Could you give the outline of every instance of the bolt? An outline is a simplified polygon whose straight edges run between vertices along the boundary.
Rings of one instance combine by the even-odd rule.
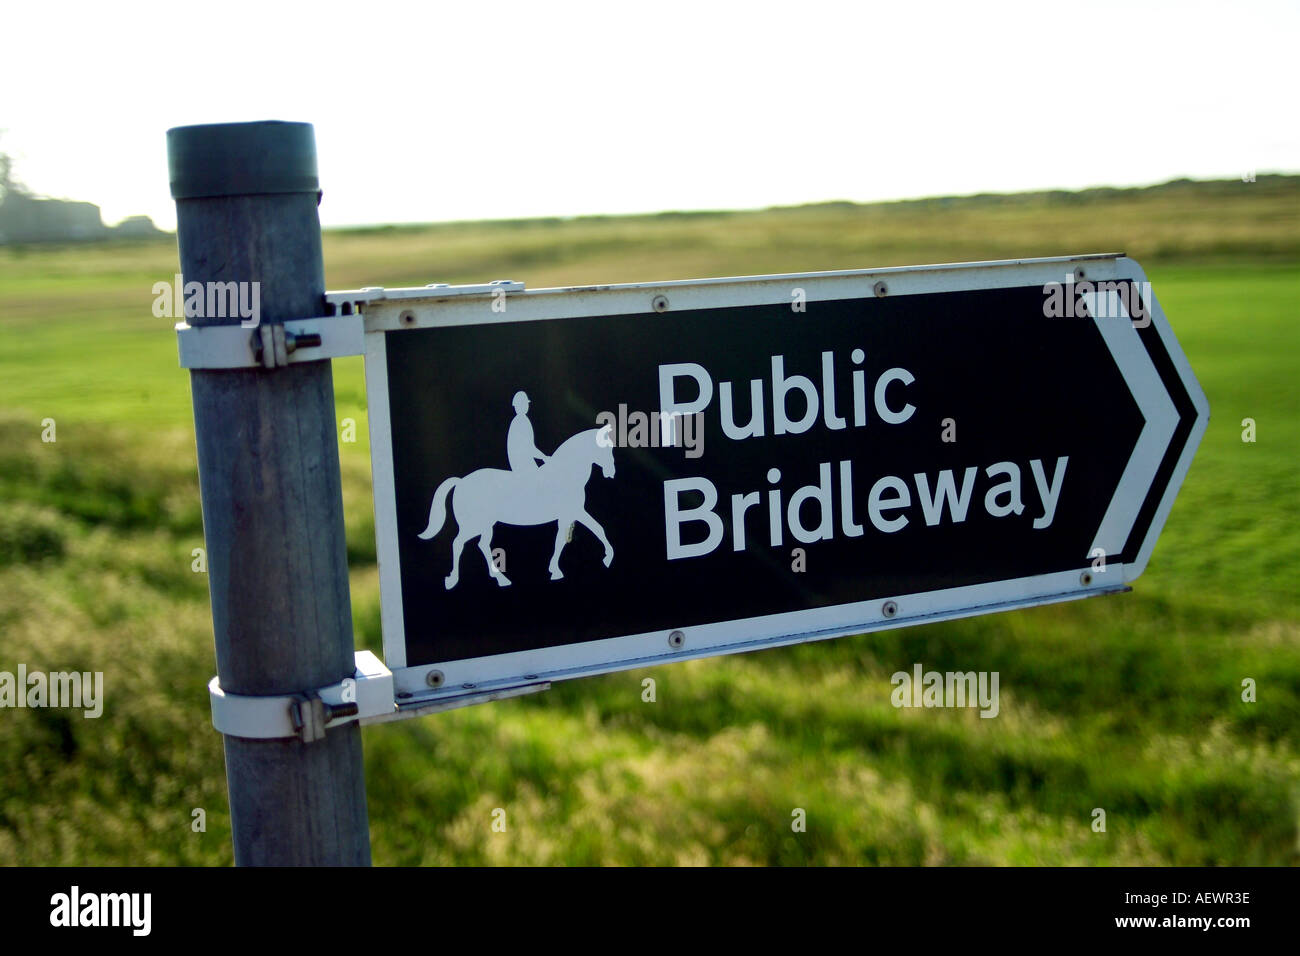
[[[304,348],[319,347],[322,343],[322,338],[320,333],[303,333],[297,334],[290,332],[286,332],[286,352],[292,352],[300,348]]]
[[[354,702],[343,703],[338,705],[334,705],[324,701],[325,720],[328,723],[344,717],[355,716],[359,715],[359,705]]]
[[[654,311],[662,313],[668,310],[669,304],[667,297],[661,294],[653,297],[651,305]]]
[[[445,681],[445,676],[443,672],[434,668],[426,674],[426,682],[428,686],[436,688],[442,686]]]
[[[685,638],[684,632],[680,630],[673,630],[668,637],[668,643],[671,648],[680,648],[684,646]]]
[[[1093,578],[1091,571],[1085,571],[1080,576],[1080,582],[1084,587],[1091,585]]]
[[[873,287],[874,294],[878,297],[882,298],[886,296],[888,291],[886,283],[882,280],[876,282]]]
[[[401,313],[400,316],[400,322],[405,325],[412,325],[415,321],[415,317],[413,312],[408,310]]]
[[[882,606],[882,613],[885,618],[893,618],[898,613],[898,606],[896,602],[892,600],[888,600]]]

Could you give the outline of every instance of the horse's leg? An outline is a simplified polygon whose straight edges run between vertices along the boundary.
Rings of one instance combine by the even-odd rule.
[[[451,573],[445,579],[445,588],[449,590],[457,585],[459,576],[458,565],[464,545],[474,536],[462,527],[458,527],[458,533],[452,544],[452,553],[453,561]]]
[[[549,566],[551,580],[558,580],[563,578],[563,573],[559,566],[559,557],[568,540],[572,525],[572,520],[561,516],[557,521],[557,529],[554,550]]]
[[[491,548],[491,541],[494,525],[489,525],[479,536],[479,547],[487,562],[489,573],[501,587],[509,586],[511,582],[504,574],[496,568],[493,560]]]
[[[582,524],[595,534],[605,548],[604,565],[608,568],[612,561],[614,551],[600,524],[583,508],[577,512],[576,520]]]

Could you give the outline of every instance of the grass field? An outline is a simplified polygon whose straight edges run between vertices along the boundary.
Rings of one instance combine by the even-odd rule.
[[[519,279],[533,287],[1124,250],[1142,262],[1212,405],[1210,427],[1145,576],[1125,595],[565,683],[544,694],[364,731],[373,852],[377,863],[1288,864],[1300,863],[1300,480],[1300,178],[1262,176],[1257,183],[1176,183],[1148,190],[969,198],[864,206],[837,204],[764,211],[356,230],[326,234],[326,267],[330,288]],[[151,286],[177,271],[173,241],[55,248],[0,248],[0,669],[104,671],[107,701],[98,721],[57,709],[0,710],[0,864],[223,864],[231,860],[221,741],[209,722],[206,683],[214,668],[206,576],[190,569],[202,536],[187,374],[178,368],[171,324],[150,314]],[[335,362],[338,415],[358,420],[358,441],[341,446],[357,645],[379,649],[380,635],[361,361]],[[983,721],[970,711],[893,709],[888,675],[921,661],[928,668],[1000,671],[1001,717]],[[657,678],[657,703],[641,702],[641,678]],[[791,832],[793,809],[807,811],[807,832]],[[1256,420],[1257,441],[1242,442],[1242,419]],[[508,812],[507,832],[490,829],[496,807]],[[1256,681],[1258,700],[1241,700],[1242,679]],[[55,419],[57,441],[42,442],[43,419]],[[206,832],[192,831],[193,809],[206,810]],[[1106,832],[1093,832],[1093,809],[1106,810]]]

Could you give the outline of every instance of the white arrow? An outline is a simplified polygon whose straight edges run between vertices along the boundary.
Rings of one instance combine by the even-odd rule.
[[[1100,547],[1107,557],[1121,553],[1180,421],[1175,406],[1146,350],[1119,294],[1113,290],[1083,293],[1088,310],[1135,400],[1144,419],[1143,428],[1099,527],[1089,553]]]

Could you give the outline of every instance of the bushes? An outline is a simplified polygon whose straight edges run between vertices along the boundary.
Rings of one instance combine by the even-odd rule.
[[[0,503],[0,567],[15,564],[33,563],[45,560],[62,558],[66,551],[68,524],[56,511],[24,502]]]
[[[90,524],[125,530],[160,528],[175,534],[194,534],[203,531],[191,437],[180,431],[166,431],[142,442],[138,434],[126,439],[111,430],[60,423],[57,442],[43,443],[31,421],[0,418],[0,500],[9,504],[23,503]]]

